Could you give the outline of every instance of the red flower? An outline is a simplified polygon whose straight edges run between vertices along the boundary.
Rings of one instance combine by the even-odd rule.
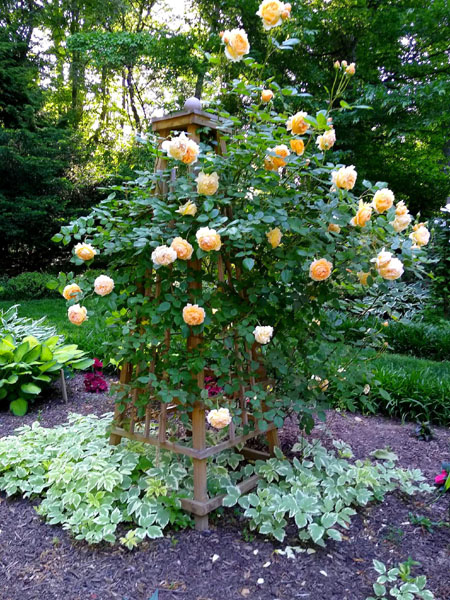
[[[444,470],[442,470],[441,474],[437,475],[435,478],[435,484],[437,485],[441,485],[445,484],[446,480],[448,476],[447,472]]]

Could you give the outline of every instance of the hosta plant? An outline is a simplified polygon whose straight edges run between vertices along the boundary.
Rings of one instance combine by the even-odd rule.
[[[228,487],[224,505],[231,506],[237,503],[244,508],[244,516],[250,519],[250,528],[283,541],[289,523],[295,524],[299,539],[305,542],[311,541],[323,547],[327,538],[341,540],[341,528],[346,529],[357,506],[363,506],[374,500],[382,501],[387,492],[399,489],[408,494],[431,491],[420,470],[406,470],[395,466],[396,455],[386,450],[380,450],[373,453],[377,462],[370,460],[350,462],[352,455],[351,448],[342,442],[334,441],[335,451],[328,451],[317,441],[311,443],[304,442],[295,445],[292,450],[301,452],[302,458],[294,458],[292,462],[283,455],[280,450],[276,450],[276,457],[264,462],[257,462],[255,471],[260,477],[256,491],[242,497],[236,486]]]
[[[64,344],[58,335],[44,338],[40,341],[35,337],[31,335],[22,338],[20,342],[15,341],[13,335],[8,334],[0,338],[0,402],[4,401],[9,403],[9,407],[14,414],[21,416],[27,412],[29,402],[33,400],[47,386],[58,377],[62,368],[84,369],[91,365],[93,361],[81,350],[75,345]]]

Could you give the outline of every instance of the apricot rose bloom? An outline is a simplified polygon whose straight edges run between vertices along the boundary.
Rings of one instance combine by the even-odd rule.
[[[304,143],[302,139],[291,139],[290,142],[291,149],[299,156],[303,155],[305,148]]]
[[[80,326],[87,318],[87,310],[85,307],[81,307],[78,303],[68,308],[68,318],[71,323]]]
[[[378,273],[385,279],[390,280],[394,280],[399,278],[403,274],[404,270],[402,262],[397,258],[392,256],[391,252],[387,252],[383,249],[371,262],[374,262]]]
[[[186,240],[180,237],[175,237],[171,244],[171,248],[176,252],[178,259],[185,260],[190,260],[193,252],[193,248],[191,244]]]
[[[341,229],[339,225],[335,223],[330,223],[328,226],[328,230],[329,232],[340,233]]]
[[[219,177],[216,171],[210,174],[207,174],[201,171],[195,180],[197,183],[197,193],[205,195],[212,195],[216,193],[219,185]]]
[[[277,227],[273,229],[272,229],[266,233],[266,237],[267,237],[269,243],[271,244],[272,248],[275,248],[279,246],[281,242],[282,234],[281,230]]]
[[[204,322],[205,318],[205,310],[197,305],[198,304],[193,305],[189,303],[183,308],[182,314],[184,322],[190,326],[195,326],[200,325]]]
[[[153,262],[157,265],[166,266],[174,262],[177,258],[177,254],[175,250],[165,245],[157,247],[152,253],[151,257]]]
[[[347,190],[351,190],[355,185],[357,177],[357,172],[355,171],[355,167],[352,165],[347,167],[342,167],[337,171],[332,171],[332,183],[338,188]]]
[[[387,265],[377,270],[383,279],[390,280],[395,280],[399,278],[403,274],[404,270],[402,262],[397,258],[392,258]]]
[[[400,215],[396,215],[396,216],[393,221],[390,222],[390,223],[396,232],[399,233],[407,228],[411,222],[412,218],[410,214],[408,212]]]
[[[241,61],[244,56],[249,53],[250,46],[246,32],[242,29],[225,30],[221,35],[222,41],[225,45],[225,54],[227,58],[234,62]]]
[[[113,279],[105,275],[100,275],[95,279],[94,284],[94,290],[96,294],[101,296],[105,296],[109,294],[113,291],[115,285]]]
[[[360,200],[358,210],[356,214],[350,221],[350,225],[355,226],[365,227],[365,226],[370,219],[372,213],[372,209],[370,205]]]
[[[307,113],[303,111],[300,111],[288,119],[286,123],[287,130],[294,134],[298,135],[302,135],[309,129],[309,124],[304,120],[307,115]]]
[[[336,141],[336,135],[333,127],[325,132],[317,138],[316,143],[320,150],[324,151],[329,150],[333,146]]]
[[[62,294],[65,299],[68,300],[75,298],[78,293],[81,293],[81,289],[77,284],[73,283],[66,286],[65,287]]]
[[[372,205],[377,213],[382,213],[390,209],[393,205],[395,197],[392,191],[386,188],[382,189],[383,190],[378,190],[375,194],[373,198]]]
[[[90,260],[98,253],[95,249],[91,244],[85,243],[79,243],[75,246],[74,250],[77,257],[84,261]]]
[[[168,156],[176,160],[178,160],[186,164],[192,164],[196,162],[200,151],[198,144],[187,136],[184,131],[178,136],[174,137],[170,140],[167,140],[162,143],[162,149],[166,152]]]
[[[256,14],[261,17],[263,26],[265,30],[269,30],[281,24],[283,19],[289,18],[291,9],[291,4],[286,4],[278,0],[263,0]]]
[[[273,335],[273,327],[269,326],[256,326],[253,332],[255,339],[258,343],[264,345],[270,342]]]
[[[413,247],[415,248],[427,245],[429,241],[430,237],[430,233],[424,223],[421,223],[414,225],[413,230],[409,237],[414,241]]]
[[[190,200],[188,200],[185,204],[179,207],[176,212],[184,216],[187,215],[191,216],[195,216],[197,212],[197,207],[195,203]]]
[[[312,261],[310,266],[309,273],[311,279],[318,282],[326,280],[331,274],[333,266],[331,262],[330,262],[324,258]]]
[[[221,247],[221,240],[220,235],[213,229],[209,229],[208,227],[204,227],[197,230],[196,237],[198,244],[202,250],[209,252],[210,251],[219,251]]]
[[[347,75],[352,76],[354,75],[356,70],[355,63],[351,63],[346,67],[345,71]]]
[[[286,145],[282,144],[283,145],[278,145],[273,148],[268,148],[268,151],[275,153],[276,156],[270,155],[266,156],[264,164],[266,170],[276,170],[286,165],[286,161],[283,159],[290,155],[290,151]]]
[[[214,409],[210,411],[207,416],[207,420],[210,425],[217,429],[223,429],[231,423],[232,419],[229,409],[225,408],[218,409]]]
[[[273,94],[272,90],[268,89],[266,89],[262,91],[261,96],[261,101],[265,103],[268,103],[272,99],[274,94]]]

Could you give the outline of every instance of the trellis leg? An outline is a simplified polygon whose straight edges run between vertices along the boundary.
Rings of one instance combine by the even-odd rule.
[[[203,402],[196,402],[193,409],[192,416],[192,438],[193,448],[197,450],[203,450],[206,446],[205,408]],[[193,458],[194,484],[194,500],[205,503],[208,499],[207,490],[207,459],[197,459]],[[187,342],[187,348],[188,352],[195,349],[201,344],[202,338],[191,333],[188,337]],[[201,516],[195,515],[195,529],[201,531],[208,529],[208,515]],[[201,273],[201,261],[198,259],[193,259],[187,264],[194,273]],[[196,375],[199,392],[204,386],[204,370]],[[188,284],[190,290],[201,289],[201,281],[192,281]]]
[[[131,379],[131,373],[132,367],[130,363],[124,363],[121,369],[120,374],[120,378],[119,380],[121,384],[127,384]],[[121,440],[121,436],[115,433],[111,433],[109,441],[110,445],[118,445]],[[116,405],[114,412],[114,424],[117,424],[118,419],[120,419],[120,413]]]

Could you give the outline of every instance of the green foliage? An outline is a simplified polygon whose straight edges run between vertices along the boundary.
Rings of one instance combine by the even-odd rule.
[[[86,306],[89,312],[91,323],[89,328],[77,327],[70,323],[67,317],[67,308],[64,299],[56,297],[53,301],[48,299],[23,301],[18,309],[22,319],[30,318],[35,319],[43,323],[44,329],[50,328],[51,332],[48,336],[59,334],[64,337],[66,343],[78,345],[83,350],[92,356],[99,357],[105,360],[108,358],[105,352],[105,342],[111,339],[111,332],[95,320],[95,314],[90,311],[91,303],[89,298],[86,302]],[[0,302],[0,310],[6,311],[11,307],[11,302]],[[34,335],[40,339],[36,333],[31,332],[30,335]]]
[[[0,339],[0,401],[5,400],[9,402],[9,407],[14,414],[21,416],[26,413],[29,403],[53,380],[58,377],[61,369],[66,366],[75,369],[84,369],[92,365],[92,359],[87,358],[84,352],[78,349],[76,345],[63,344],[57,335],[39,341],[36,337],[29,335],[16,342],[11,334],[7,334]]]
[[[430,324],[423,322],[398,322],[390,321],[388,326],[385,331],[385,335],[390,347],[395,353],[411,355],[424,358],[432,359],[437,361],[446,360],[450,357],[450,321],[442,321],[438,324]]]
[[[193,521],[181,508],[180,499],[192,493],[193,483],[191,459],[164,450],[160,452],[153,446],[125,440],[118,446],[108,445],[108,430],[113,415],[107,414],[100,418],[93,416],[70,415],[68,424],[49,429],[44,428],[38,423],[17,429],[18,435],[0,439],[0,488],[9,496],[20,493],[27,497],[39,497],[44,498],[36,510],[52,525],[61,524],[77,538],[94,544],[103,541],[113,543],[122,532],[122,523],[132,528],[120,538],[121,543],[130,549],[145,538],[161,537],[165,527],[188,527]],[[214,494],[216,489],[222,490],[232,482],[227,473],[228,460],[237,465],[242,458],[225,452],[210,469],[209,491]]]
[[[363,506],[374,500],[382,501],[387,492],[399,489],[408,494],[432,491],[432,487],[425,483],[422,473],[418,470],[406,470],[395,466],[390,452],[385,462],[361,461],[349,462],[352,455],[351,448],[343,442],[333,442],[336,450],[328,451],[317,440],[310,443],[303,441],[294,446],[293,451],[301,452],[301,459],[296,458],[291,462],[283,456],[280,450],[276,450],[276,457],[264,462],[256,462],[255,471],[260,477],[256,491],[244,496],[240,496],[236,487],[228,487],[224,505],[229,506],[239,503],[244,509],[244,516],[250,519],[250,529],[257,529],[261,534],[273,536],[281,542],[285,538],[286,530],[290,523],[294,523],[300,540],[324,546],[327,539],[341,540],[340,528],[347,529],[356,506]]]
[[[45,339],[56,335],[57,331],[56,327],[50,324],[45,324],[46,317],[41,315],[39,319],[35,320],[27,316],[17,316],[21,305],[15,305],[4,308],[0,307],[0,338],[10,334],[13,338],[14,342],[20,343],[26,336],[32,336],[41,341]]]
[[[48,289],[47,284],[52,278],[51,274],[40,272],[24,272],[19,275],[6,279],[2,279],[0,286],[0,299],[9,300],[39,299],[56,295]]]
[[[421,566],[418,562],[409,559],[395,567],[388,569],[385,564],[377,560],[373,560],[373,568],[379,575],[375,584],[373,584],[374,596],[370,596],[365,600],[387,600],[387,597],[394,597],[400,600],[413,600],[417,599],[428,600],[432,600],[435,598],[433,593],[426,589],[427,579],[425,576],[411,577],[411,566]]]
[[[450,283],[448,275],[450,271],[450,218],[446,216],[434,220],[435,230],[431,256],[435,262],[433,269],[432,301],[429,308],[430,312],[433,313],[440,309],[447,318],[450,316]],[[448,215],[448,210],[444,214]]]
[[[378,387],[372,387],[370,394],[370,401],[375,404],[377,412],[409,421],[429,421],[439,425],[445,426],[450,424],[450,363],[436,363],[399,356],[388,355],[374,364],[373,369],[374,379]]]

